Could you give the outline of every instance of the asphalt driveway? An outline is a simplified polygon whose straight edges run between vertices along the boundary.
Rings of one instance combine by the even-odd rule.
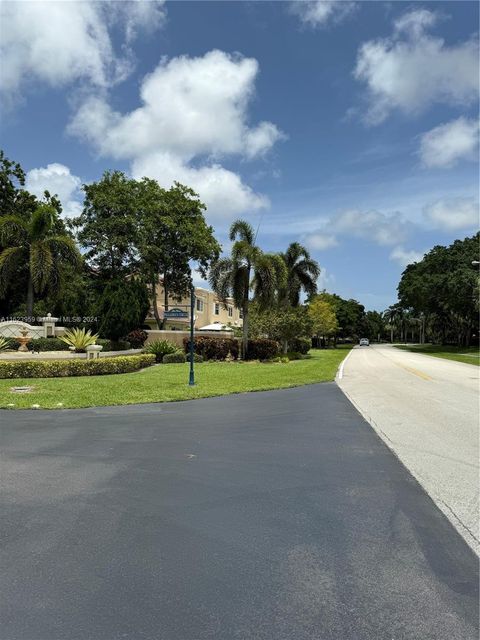
[[[333,383],[284,390],[168,404],[50,412],[33,411],[1,412],[2,488],[0,594],[2,640],[413,640],[472,640],[478,637],[478,563],[475,555],[434,503]]]

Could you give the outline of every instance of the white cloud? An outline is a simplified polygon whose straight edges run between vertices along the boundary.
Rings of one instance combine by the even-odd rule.
[[[334,235],[322,233],[323,232],[313,232],[313,233],[304,237],[304,241],[310,249],[315,250],[325,250],[337,246],[338,242]]]
[[[72,1],[52,2],[38,0],[31,2],[0,2],[0,18],[2,25],[2,37],[0,47],[2,66],[0,86],[5,96],[10,98],[18,93],[22,87],[36,80],[53,87],[59,87],[74,81],[82,80],[99,87],[106,87],[125,78],[132,66],[131,53],[126,46],[122,46],[122,56],[115,52],[109,32],[109,25],[120,22],[124,25],[126,43],[131,41],[139,28],[148,29],[156,28],[163,20],[162,2],[118,2],[113,13],[111,3],[86,0],[81,2]]]
[[[148,33],[157,29],[164,24],[166,16],[164,0],[126,0],[115,3],[115,13],[118,14],[117,19],[123,22],[124,26],[126,42],[129,43],[137,37],[139,29]]]
[[[365,119],[371,124],[377,124],[383,121],[393,109],[398,109],[408,114],[419,112],[435,102],[457,105],[464,105],[476,101],[478,94],[478,41],[473,39],[450,46],[446,45],[443,39],[429,34],[425,31],[437,21],[437,15],[425,9],[415,9],[403,15],[395,22],[392,37],[368,41],[360,47],[354,74],[357,80],[365,82],[368,88],[369,107]]]
[[[175,181],[188,185],[200,194],[200,198],[207,206],[207,214],[210,222],[219,222],[226,219],[228,220],[243,212],[252,212],[269,206],[268,198],[260,194],[255,193],[249,186],[243,183],[239,175],[222,167],[218,164],[211,164],[195,168],[184,164],[174,155],[159,152],[159,153],[142,156],[134,161],[132,165],[132,176],[137,179],[145,176],[156,179],[163,186],[167,188]]]
[[[424,253],[413,250],[405,250],[402,246],[398,246],[394,248],[390,255],[390,259],[397,262],[400,266],[405,267],[410,264],[421,261],[424,255]]]
[[[358,209],[352,209],[341,212],[332,217],[329,223],[329,229],[339,234],[343,234],[361,238],[368,239],[382,246],[386,246],[395,244],[405,239],[408,234],[408,224],[400,213],[386,214],[375,210],[367,211],[362,211]]]
[[[264,121],[252,127],[248,121],[248,106],[254,94],[258,65],[256,60],[215,50],[195,59],[185,56],[170,59],[164,58],[153,72],[145,78],[140,87],[141,106],[126,114],[115,112],[103,97],[91,97],[80,107],[67,129],[70,133],[86,140],[103,155],[131,160],[133,175],[155,177],[162,185],[169,186],[173,180],[183,181],[196,189],[208,207],[208,216],[230,218],[238,213],[268,207],[268,200],[243,183],[239,175],[224,168],[219,162],[223,157],[233,155],[249,159],[264,155],[283,135],[273,123]]]
[[[82,198],[81,189],[82,182],[80,178],[72,174],[69,168],[64,165],[57,163],[52,163],[44,167],[31,169],[26,175],[25,189],[40,199],[43,197],[45,190],[49,191],[51,195],[57,195],[62,203],[63,213],[64,216],[76,216],[80,214],[82,207],[80,200]]]
[[[423,164],[427,167],[450,167],[456,164],[461,159],[475,160],[475,151],[478,144],[479,124],[477,120],[460,117],[460,118],[436,127],[421,136],[420,147],[420,156]]]
[[[334,275],[329,272],[326,268],[322,266],[320,275],[317,281],[317,290],[322,291],[334,285],[336,279]]]
[[[480,225],[479,212],[479,203],[473,198],[464,198],[442,199],[424,207],[424,215],[427,222],[433,226],[447,231],[471,228],[476,228]]]
[[[69,131],[84,138],[97,147],[100,153],[118,158],[131,158],[160,150],[174,154],[187,161],[198,155],[242,154],[248,157],[259,155],[268,150],[282,135],[273,123],[263,122],[255,128],[250,128],[247,123],[247,107],[254,93],[254,84],[258,71],[258,64],[256,60],[213,50],[201,57],[193,58],[183,56],[171,59],[164,58],[153,72],[144,79],[140,91],[142,106],[124,115],[113,111],[103,98],[93,97],[86,101],[70,124]]]
[[[338,23],[354,11],[357,5],[356,2],[345,0],[317,0],[309,1],[303,0],[301,1],[294,1],[290,3],[290,11],[298,17],[302,23],[313,28],[321,26],[325,26],[328,22]]]

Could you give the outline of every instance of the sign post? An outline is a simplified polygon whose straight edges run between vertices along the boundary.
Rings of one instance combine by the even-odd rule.
[[[194,375],[194,324],[195,290],[192,281],[191,287],[190,310],[190,362],[189,385],[192,386],[195,384]]]
[[[189,379],[189,385],[192,386],[195,384],[194,373],[194,325],[195,319],[194,315],[195,311],[195,290],[192,281],[190,288],[190,337],[189,360],[190,364]],[[188,305],[179,305],[176,307],[164,311],[164,319],[173,320],[184,319],[188,318]],[[186,307],[184,308],[178,308],[180,307]]]

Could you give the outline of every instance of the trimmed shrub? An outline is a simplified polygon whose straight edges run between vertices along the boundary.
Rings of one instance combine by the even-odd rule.
[[[127,341],[131,344],[131,348],[142,348],[146,340],[147,340],[148,334],[144,331],[140,329],[135,329],[129,333],[126,337]]]
[[[198,354],[194,353],[194,363],[202,363],[204,360],[203,356],[202,356]],[[187,354],[186,359],[187,362],[190,362],[190,359],[189,354]]]
[[[194,353],[202,356],[204,360],[223,360],[228,356],[229,352],[234,360],[238,358],[239,352],[239,343],[236,339],[230,338],[218,338],[207,336],[196,336],[194,339]],[[183,340],[185,351],[188,355],[190,348],[190,341],[188,337]]]
[[[290,361],[295,360],[299,360],[304,359],[304,357],[301,353],[291,351],[293,352],[288,352],[286,355]]]
[[[113,351],[122,351],[130,349],[131,345],[130,344],[127,340],[117,340],[119,341],[110,340],[110,350]],[[98,340],[97,343],[98,345]]]
[[[144,351],[147,353],[154,354],[158,363],[162,362],[165,355],[174,353],[178,351],[178,347],[170,341],[166,340],[162,340],[158,339],[151,343],[146,346]]]
[[[186,362],[186,358],[184,353],[180,351],[175,351],[177,352],[167,354],[163,356],[163,362],[164,364],[175,363],[184,363]]]
[[[98,338],[96,344],[100,345],[104,348],[103,349],[104,352],[108,351],[112,351],[112,344],[111,340]]]
[[[52,337],[47,338],[41,338],[33,339],[27,344],[27,348],[31,351],[32,350],[37,352],[52,351],[68,351],[68,345],[64,342],[58,338]],[[15,339],[10,339],[10,349],[17,350],[20,345]]]
[[[301,337],[299,338],[295,338],[288,341],[288,346],[292,352],[297,352],[304,355],[308,354],[308,352],[312,347],[312,341],[308,338]]]
[[[0,379],[21,378],[38,378],[103,375],[129,373],[153,365],[155,361],[154,355],[145,354],[100,358],[92,360],[81,359],[63,360],[25,361],[0,361]]]
[[[248,341],[248,350],[247,359],[252,360],[268,360],[278,355],[279,347],[277,342],[271,339],[259,338],[257,339],[252,339]]]

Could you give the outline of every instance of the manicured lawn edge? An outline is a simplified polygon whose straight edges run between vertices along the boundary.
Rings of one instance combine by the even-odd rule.
[[[67,378],[0,380],[0,408],[29,409],[36,405],[43,409],[60,409],[170,402],[242,393],[295,387],[334,380],[339,366],[346,354],[346,349],[312,350],[312,358],[285,363],[272,363],[264,364],[256,362],[235,363],[209,362],[196,365],[196,386],[188,387],[188,364],[172,364],[155,366],[133,373],[125,374]],[[11,386],[34,386],[33,392],[23,394],[10,392]],[[14,407],[7,406],[14,403]]]
[[[475,353],[474,348],[458,348],[458,352],[449,347],[445,348],[439,345],[424,345],[416,347],[417,346],[401,345],[393,345],[395,348],[413,353],[417,353],[421,355],[426,355],[432,357],[450,360],[478,367],[480,364],[480,359],[463,355],[462,354],[469,351],[469,350]]]

